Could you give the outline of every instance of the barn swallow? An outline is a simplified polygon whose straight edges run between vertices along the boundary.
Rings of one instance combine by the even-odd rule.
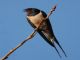
[[[55,43],[58,45],[64,54],[66,56],[67,56],[65,52],[59,43],[54,34],[50,23],[49,18],[45,20],[41,25],[37,31],[41,36],[42,38],[43,36],[43,39],[47,42],[53,47],[54,47],[60,57],[61,57],[61,56],[55,45]],[[47,16],[47,14],[43,11],[36,8],[28,8],[23,10],[25,11],[27,16],[26,17],[28,21],[34,29],[38,27],[41,21],[44,20]]]

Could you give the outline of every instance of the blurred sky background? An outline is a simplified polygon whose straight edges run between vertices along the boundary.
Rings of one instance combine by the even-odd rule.
[[[58,48],[61,55],[62,55],[62,59],[60,59],[57,53],[54,48],[53,48],[47,43],[43,40],[39,34],[35,34],[37,35],[29,41],[27,42],[21,47],[17,50],[10,56],[9,57],[7,60],[80,60],[80,0],[62,0],[58,5],[56,11],[50,16],[50,20],[52,25],[52,27],[57,38],[61,45],[65,51],[68,57],[66,59],[65,57],[60,49]],[[49,12],[53,5],[54,5],[60,0],[0,0],[0,58],[4,56],[7,52],[16,46],[22,41],[26,38],[32,33],[33,29],[28,23],[25,17],[26,17],[25,13],[22,11],[26,8],[30,7],[37,8],[43,10],[47,13]]]

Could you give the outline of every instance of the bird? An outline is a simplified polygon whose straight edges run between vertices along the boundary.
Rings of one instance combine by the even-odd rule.
[[[56,47],[55,43],[59,46],[66,58],[67,56],[65,52],[58,41],[54,34],[51,24],[49,18],[47,18],[41,25],[37,31],[43,39],[53,47],[54,47],[60,57],[62,57],[59,52],[57,48]],[[26,19],[27,19],[29,23],[34,29],[38,27],[42,20],[44,20],[47,16],[47,14],[42,10],[35,8],[26,8],[27,9],[24,9],[25,14],[26,12]]]

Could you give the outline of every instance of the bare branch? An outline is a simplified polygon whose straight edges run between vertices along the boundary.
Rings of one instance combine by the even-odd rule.
[[[53,6],[53,7],[45,19],[41,21],[38,27],[34,30],[30,36],[29,36],[23,41],[14,48],[8,52],[5,56],[0,59],[1,60],[5,60],[15,51],[25,43],[29,40],[33,38],[36,33],[36,32],[44,21],[48,18],[49,18],[49,16],[53,13],[51,12],[55,11],[57,5]]]
[[[23,41],[14,48],[7,53],[1,60],[6,60],[8,57],[9,56],[16,50],[20,47],[25,43],[27,42],[25,41],[27,41],[33,37],[35,35],[36,31],[35,29],[34,32],[28,37]]]

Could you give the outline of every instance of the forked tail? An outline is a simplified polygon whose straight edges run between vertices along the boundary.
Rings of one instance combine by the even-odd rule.
[[[65,52],[61,46],[56,38],[54,39],[55,41],[62,51],[64,54],[66,58],[67,56]]]

